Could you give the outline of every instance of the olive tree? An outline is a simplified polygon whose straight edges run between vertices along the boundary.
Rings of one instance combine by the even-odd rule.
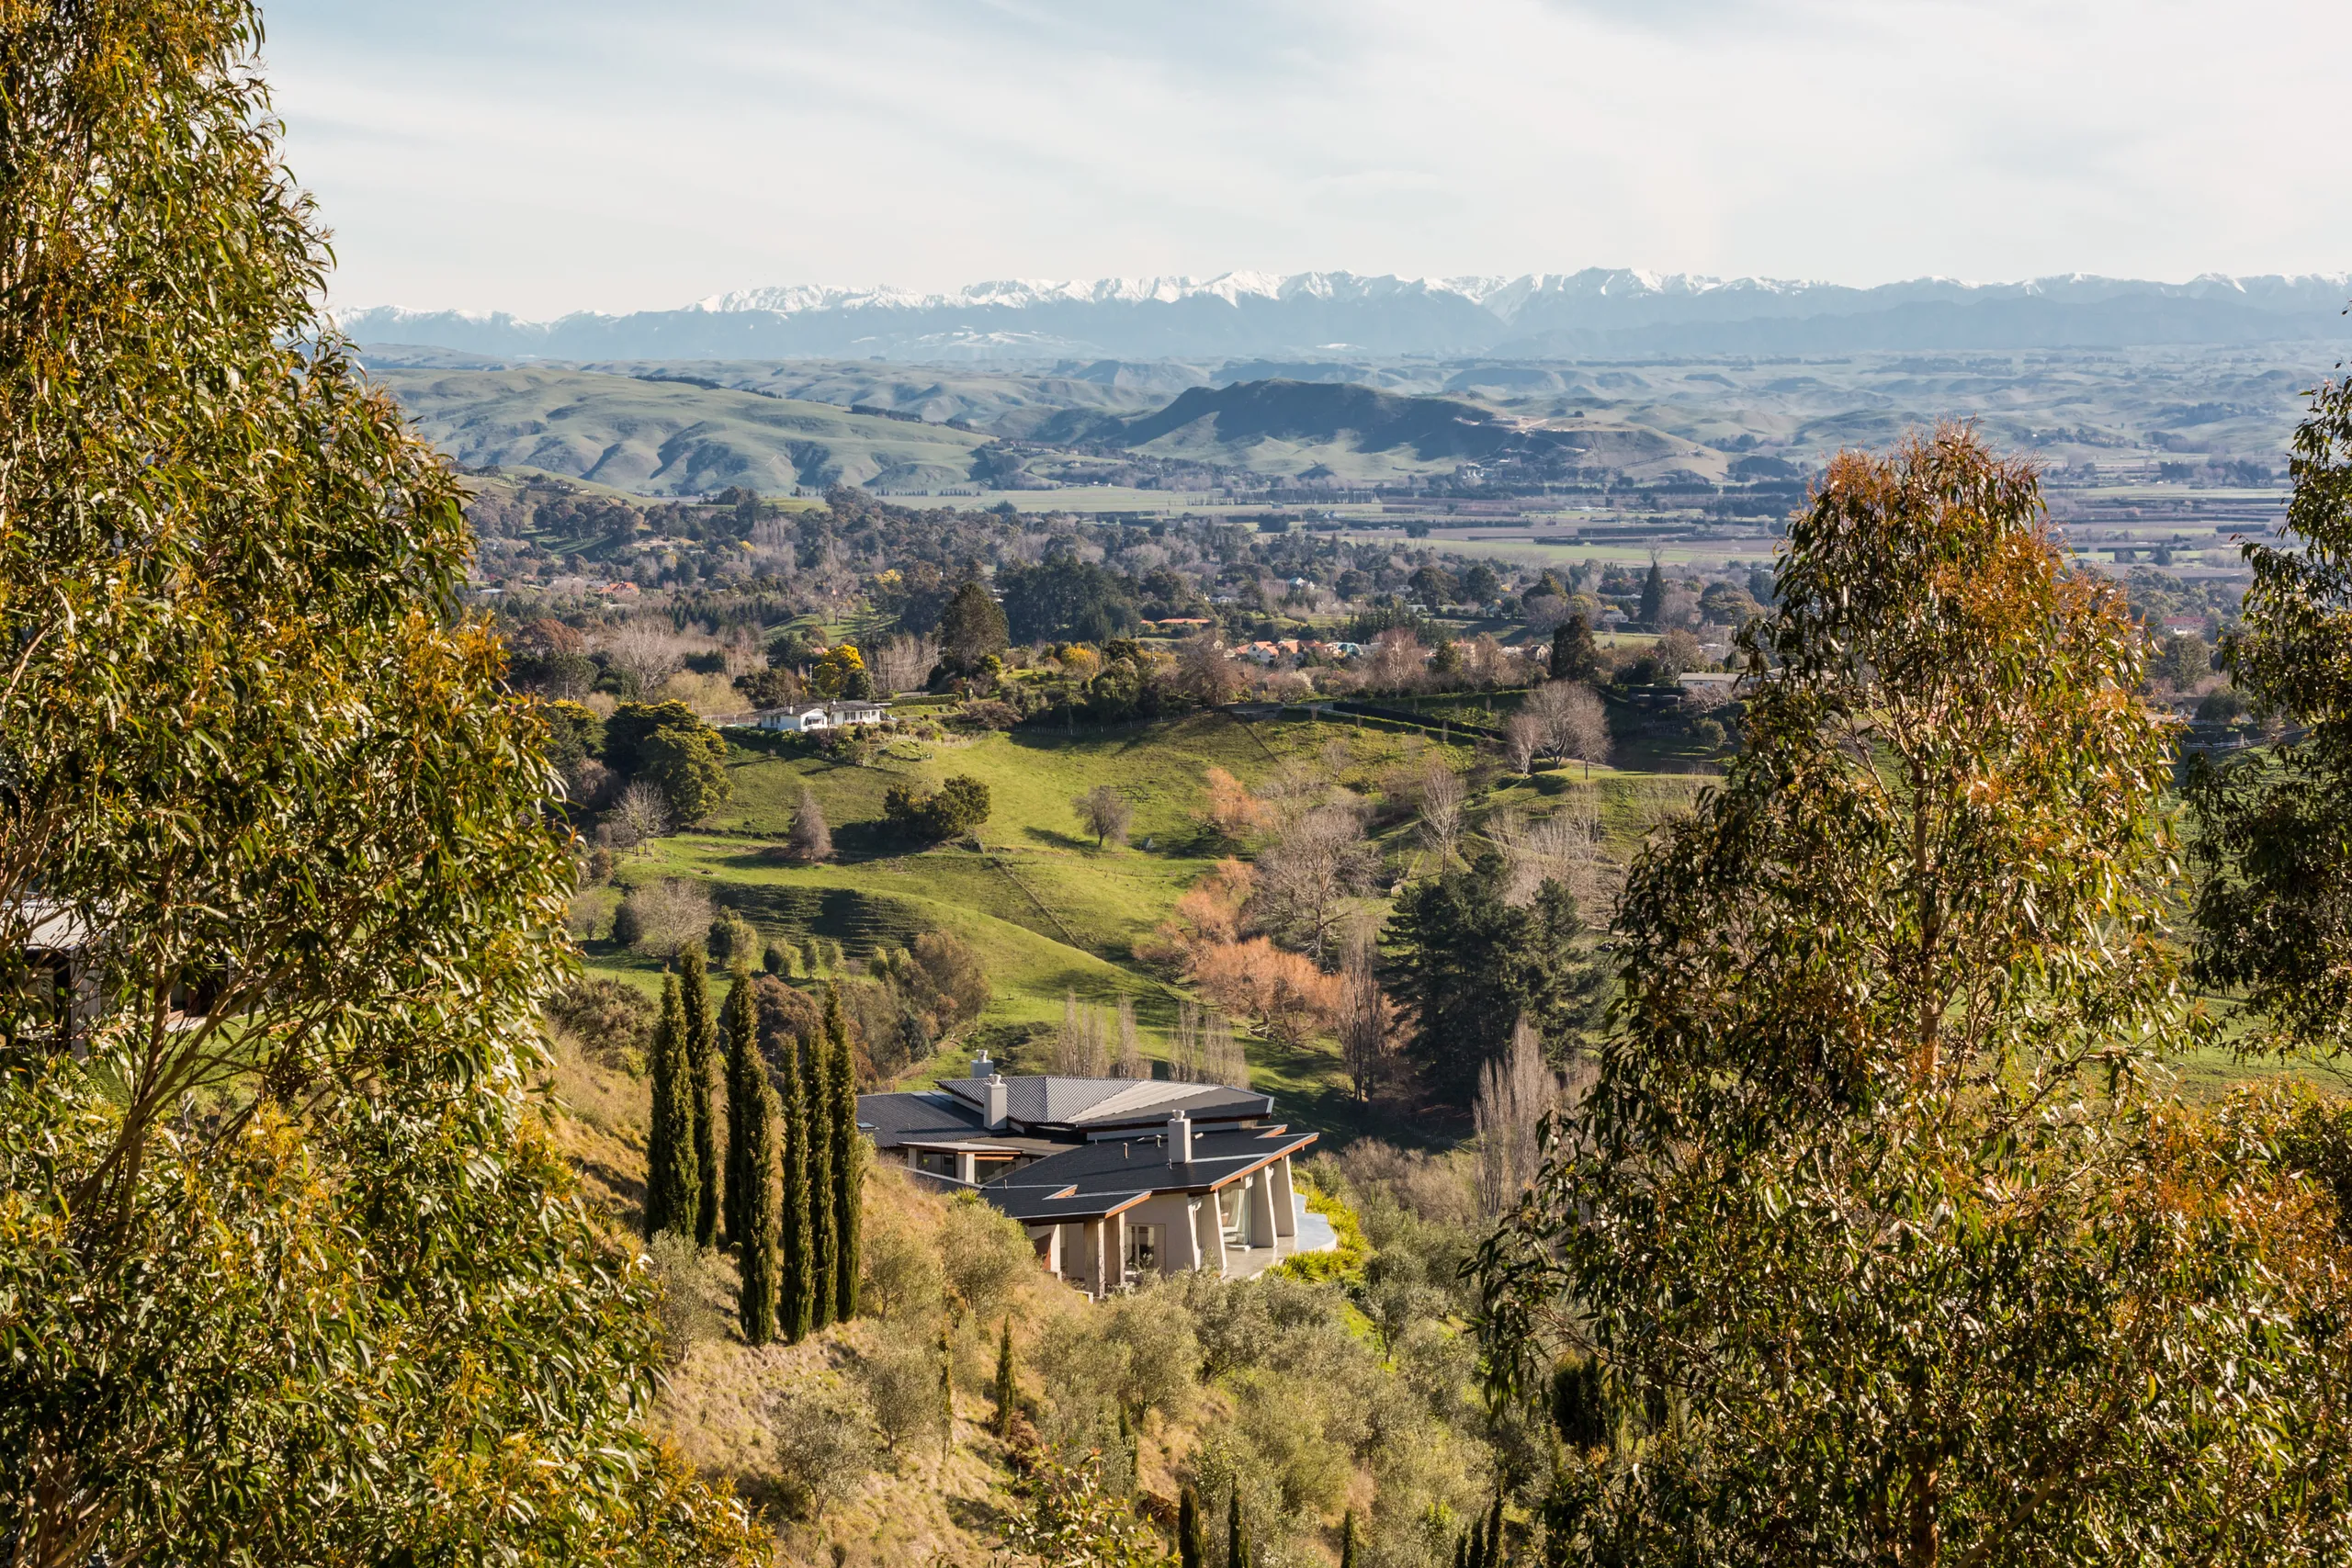
[[[308,202],[278,162],[253,7],[240,0],[35,3],[0,30],[0,1531],[14,1562],[706,1559],[751,1551],[746,1519],[659,1455],[639,1429],[661,1341],[648,1273],[590,1225],[522,1088],[543,1066],[538,1011],[563,971],[571,852],[536,705],[504,694],[498,639],[454,612],[469,547],[458,485],[316,313],[328,254]]]
[[[1555,1561],[1960,1563],[2324,1558],[2341,1550],[2343,1244],[2331,1195],[2300,1178],[2272,1107],[2191,1116],[2150,1091],[2158,1054],[2196,1041],[2165,940],[2167,734],[2136,699],[2144,648],[2116,590],[2070,568],[2044,524],[2035,473],[1949,428],[1880,459],[1841,455],[1785,547],[1773,619],[1749,630],[1748,751],[1634,867],[1617,919],[1623,998],[1589,1094],[1555,1128],[1536,1188],[1479,1254],[1483,1338],[1494,1375],[1526,1386],[1561,1351],[1596,1359],[1603,1413],[1570,1412],[1548,1519]]]

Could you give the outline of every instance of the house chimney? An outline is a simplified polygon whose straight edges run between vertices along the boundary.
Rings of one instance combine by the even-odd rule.
[[[987,1128],[992,1131],[999,1130],[1005,1126],[1009,1118],[1008,1093],[1006,1083],[1002,1076],[991,1072],[986,1079],[987,1107]]]
[[[987,1051],[983,1049],[971,1059],[969,1077],[983,1080],[994,1075],[996,1069]]]
[[[1167,1134],[1170,1164],[1176,1165],[1188,1164],[1193,1159],[1192,1147],[1193,1126],[1190,1118],[1180,1109],[1169,1118]]]

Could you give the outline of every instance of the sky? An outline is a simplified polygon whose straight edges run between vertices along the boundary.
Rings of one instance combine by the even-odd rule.
[[[507,310],[526,318],[673,308],[727,290],[791,283],[944,290],[979,280],[1338,270],[1421,276],[1572,271],[1592,265],[1871,284],[1932,274],[1986,282],[2071,272],[2180,280],[2200,273],[2341,272],[2352,267],[2352,216],[2326,135],[2352,47],[2352,6],[2340,0],[1202,0],[1154,5],[1112,0],[264,0],[266,70],[287,126],[286,158],[336,235],[335,305]]]

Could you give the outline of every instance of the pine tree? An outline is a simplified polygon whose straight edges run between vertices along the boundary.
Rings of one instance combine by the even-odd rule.
[[[994,1433],[1001,1440],[1010,1438],[1015,1395],[1014,1369],[1009,1314],[1002,1319],[994,1384]]]
[[[845,1322],[857,1314],[860,1258],[863,1142],[857,1132],[855,1069],[845,1017],[838,988],[829,986],[825,1020],[831,1120],[831,1178],[835,1263],[831,1283],[836,1318]]]
[[[752,1138],[755,1090],[766,1077],[757,1046],[757,998],[747,964],[738,964],[724,1015],[724,1077],[727,1092],[725,1161],[724,1230],[729,1244],[741,1248],[751,1233],[755,1166]]]
[[[710,1086],[718,1043],[705,956],[698,948],[688,947],[682,957],[682,987],[686,1029],[688,1100],[693,1118],[693,1146],[698,1180],[693,1230],[697,1245],[707,1247],[716,1242],[719,1212],[718,1187],[720,1174],[712,1114]]]
[[[779,1311],[781,1332],[787,1342],[797,1343],[810,1331],[814,1319],[816,1287],[811,1247],[808,1157],[809,1124],[802,1064],[813,1043],[793,1032],[782,1043],[786,1055],[777,1074],[778,1093],[782,1103],[783,1146],[779,1212],[780,1288]]]
[[[1229,1493],[1228,1508],[1228,1549],[1227,1568],[1250,1568],[1251,1555],[1245,1527],[1238,1479]]]
[[[648,1177],[643,1227],[647,1240],[666,1230],[692,1235],[697,1187],[691,1127],[691,1110],[685,1092],[685,1028],[678,977],[673,972],[664,976],[662,1005],[652,1047],[652,1111],[648,1150]]]
[[[802,1041],[799,1055],[800,1089],[805,1106],[807,1239],[811,1295],[809,1329],[821,1330],[834,1321],[837,1239],[832,1167],[832,1099],[828,1090],[828,1051],[822,1033]]]
[[[777,1152],[775,1095],[761,1074],[748,1086],[746,1124],[748,1149],[748,1201],[739,1206],[743,1226],[740,1246],[741,1285],[740,1323],[746,1342],[754,1346],[766,1344],[776,1336],[778,1285],[778,1234],[774,1175]]]
[[[1343,1515],[1340,1563],[1339,1568],[1359,1568],[1359,1540],[1354,1513],[1351,1508]]]
[[[1206,1568],[1207,1547],[1198,1493],[1190,1483],[1182,1485],[1179,1505],[1178,1537],[1179,1568]]]
[[[1666,586],[1660,564],[1654,558],[1643,587],[1638,606],[1640,621],[1645,630],[1657,631],[1663,615]]]

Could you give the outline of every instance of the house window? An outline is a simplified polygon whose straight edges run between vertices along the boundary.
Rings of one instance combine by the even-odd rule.
[[[951,1178],[955,1176],[955,1157],[950,1152],[927,1151],[917,1151],[916,1168],[922,1171]]]
[[[1136,1273],[1158,1273],[1160,1268],[1163,1226],[1157,1224],[1131,1224],[1126,1227],[1126,1269]]]

